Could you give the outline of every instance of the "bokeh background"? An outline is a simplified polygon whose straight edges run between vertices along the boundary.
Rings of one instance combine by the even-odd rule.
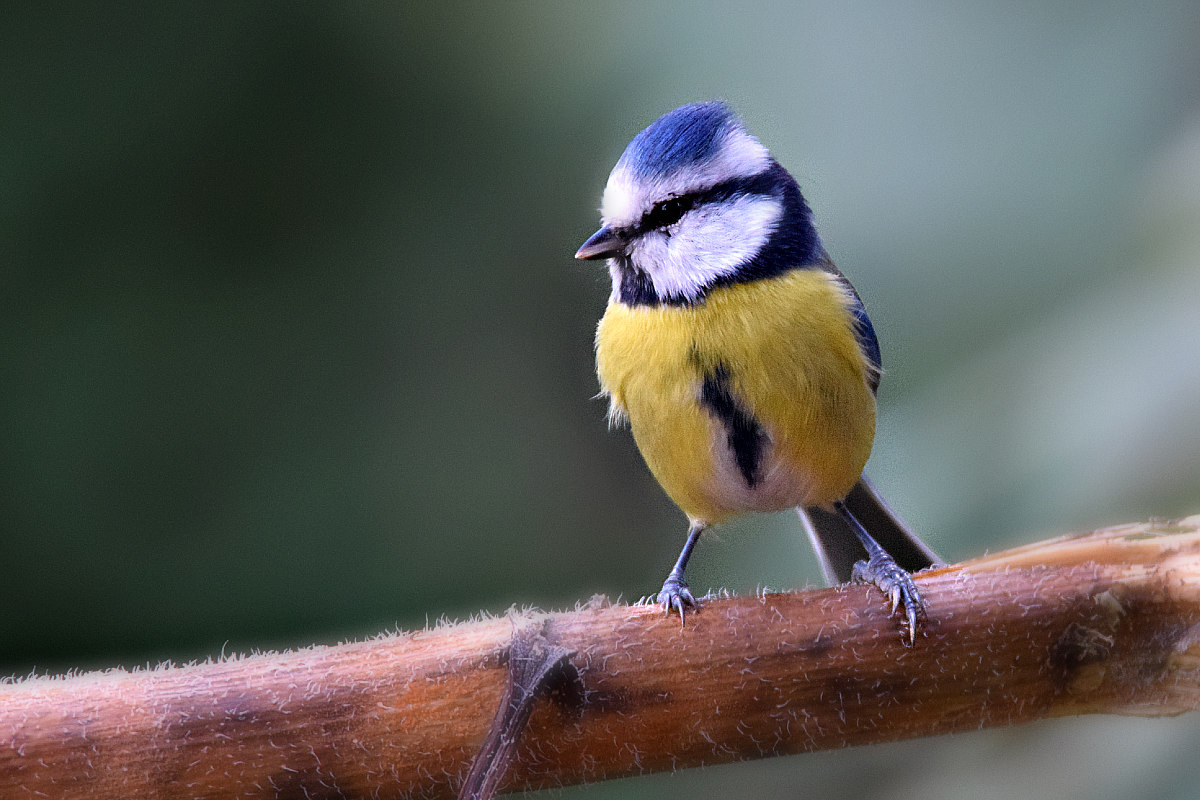
[[[518,603],[560,608],[599,591],[631,598],[656,590],[682,541],[684,522],[654,484],[625,432],[608,433],[592,372],[591,336],[609,291],[603,270],[570,257],[595,226],[603,179],[630,137],[659,114],[687,101],[724,97],[803,183],[830,251],[864,296],[882,340],[885,366],[878,441],[870,470],[895,506],[951,560],[1087,527],[1200,511],[1200,5],[1038,2],[1007,4],[493,4],[157,4],[62,11],[34,3],[5,10],[0,39],[0,674],[124,665],[345,639]],[[1200,717],[1169,720],[1083,719],[623,781],[565,791],[573,797],[1194,797]],[[691,574],[693,587],[790,587],[818,581],[818,571],[793,516],[741,520],[700,546]]]

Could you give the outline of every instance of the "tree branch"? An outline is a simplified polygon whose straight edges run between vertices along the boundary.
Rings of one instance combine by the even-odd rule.
[[[708,600],[683,628],[655,607],[590,605],[574,612],[485,620],[363,642],[146,671],[114,671],[32,679],[0,686],[0,797],[178,798],[325,797],[454,797],[490,728],[509,681],[508,655],[519,630],[536,622],[544,650],[577,671],[576,688],[552,692],[534,705],[501,789],[536,788],[647,772],[988,727],[1081,713],[1174,714],[1200,706],[1200,515],[1176,523],[1132,525],[1040,543],[921,574],[917,579],[930,611],[913,648],[906,647],[878,592],[865,586]]]

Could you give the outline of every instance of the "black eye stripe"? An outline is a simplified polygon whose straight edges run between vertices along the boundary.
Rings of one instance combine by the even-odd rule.
[[[654,205],[641,219],[639,226],[647,230],[666,227],[679,221],[685,213],[696,204],[697,196],[693,194],[669,198]]]
[[[634,226],[635,232],[645,232],[670,226],[679,221],[684,214],[696,207],[711,203],[725,201],[736,197],[748,195],[770,195],[775,193],[775,177],[770,169],[758,175],[730,180],[699,191],[683,195],[669,197],[653,205]]]

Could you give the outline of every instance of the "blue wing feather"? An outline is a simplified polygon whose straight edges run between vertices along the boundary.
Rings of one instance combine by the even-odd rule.
[[[826,253],[822,250],[816,265],[836,277],[847,289],[852,300],[851,309],[854,326],[854,334],[861,351],[870,368],[868,372],[868,382],[873,393],[877,392],[882,368],[881,349],[873,325],[857,292],[851,283],[836,267]]]
[[[873,393],[877,391],[882,367],[880,346],[872,324],[861,300],[855,292],[852,310],[855,324],[854,333],[864,356],[872,368],[869,373],[868,380]]]

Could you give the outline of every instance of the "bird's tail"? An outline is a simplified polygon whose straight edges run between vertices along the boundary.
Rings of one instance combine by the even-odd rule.
[[[905,525],[880,497],[864,475],[856,484],[843,501],[846,508],[863,527],[895,560],[906,571],[912,572],[943,563],[933,551]],[[854,563],[865,558],[866,554],[854,532],[846,521],[836,513],[816,508],[797,508],[799,515],[818,555],[826,581],[830,585],[850,581]]]

